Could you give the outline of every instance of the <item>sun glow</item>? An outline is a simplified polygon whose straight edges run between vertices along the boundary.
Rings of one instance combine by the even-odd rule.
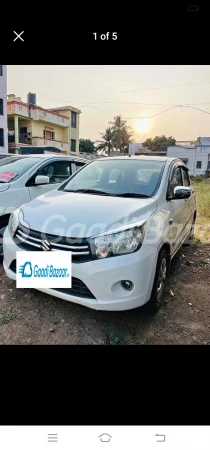
[[[144,133],[148,132],[151,126],[151,119],[147,118],[142,119],[138,118],[139,119],[136,119],[135,125],[136,131],[141,132],[139,133]]]

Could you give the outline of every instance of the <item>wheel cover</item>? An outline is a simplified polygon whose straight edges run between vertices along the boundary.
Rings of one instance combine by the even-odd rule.
[[[0,230],[0,256],[3,255],[3,235],[6,228],[6,225],[4,228],[3,226]]]

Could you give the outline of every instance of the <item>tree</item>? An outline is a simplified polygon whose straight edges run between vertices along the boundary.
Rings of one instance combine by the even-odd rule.
[[[151,148],[153,144],[153,140],[150,138],[147,139],[147,140],[142,143],[142,146],[146,148],[151,149]]]
[[[93,143],[90,139],[80,139],[79,142],[79,151],[85,153],[93,153],[95,149],[94,145],[94,141]]]
[[[114,147],[122,152],[124,152],[129,149],[128,148],[130,142],[131,144],[132,140],[132,134],[131,128],[126,125],[127,123],[125,119],[124,121],[120,115],[114,117],[114,121],[109,124],[113,126],[111,128],[114,132],[114,137],[113,144],[114,142]]]
[[[109,122],[113,129],[117,130],[117,129],[121,130],[125,128],[128,128],[126,124],[127,122],[121,118],[121,115],[114,117],[114,121],[110,122]]]
[[[132,142],[132,132],[129,132],[125,129],[124,128],[121,132],[121,142],[119,148],[120,148],[120,152],[124,153],[128,153],[129,144]]]
[[[97,150],[108,150],[108,155],[110,155],[110,151],[114,148],[114,142],[115,132],[111,127],[107,127],[109,128],[106,128],[104,133],[100,133],[102,137],[102,140],[97,141],[98,143]]]
[[[167,138],[165,135],[161,135],[163,136],[157,136],[153,139],[147,139],[142,145],[143,147],[147,147],[149,149],[153,151],[167,151],[167,147],[176,145],[176,140],[172,137],[171,136]]]

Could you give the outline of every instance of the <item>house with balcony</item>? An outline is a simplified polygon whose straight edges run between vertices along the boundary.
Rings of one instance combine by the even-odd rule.
[[[71,106],[63,106],[65,107],[53,108],[50,110],[54,112],[65,115],[69,118],[69,152],[71,153],[75,153],[79,154],[79,125],[80,115],[81,111]]]
[[[67,115],[61,107],[61,110],[47,109],[41,107],[36,104],[36,95],[29,93],[27,103],[23,102],[21,98],[12,94],[7,96],[8,133],[8,147],[14,151],[18,152],[20,148],[25,146],[48,147],[53,147],[64,153],[68,153],[79,154],[79,120],[77,116],[79,117],[80,111],[72,107],[76,115],[76,128],[72,127],[72,123],[71,109],[67,108]],[[72,146],[71,139],[75,140]],[[72,133],[70,128],[74,128]]]

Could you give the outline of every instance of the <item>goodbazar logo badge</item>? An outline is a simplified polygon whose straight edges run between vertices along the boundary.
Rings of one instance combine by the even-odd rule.
[[[34,252],[23,252],[21,251],[16,254],[17,260],[17,271],[16,282],[17,288],[29,288],[27,287],[36,288],[71,288],[71,252],[64,252],[60,251],[52,252]]]
[[[27,262],[29,261],[25,262],[21,267],[20,265],[19,272],[22,276],[23,277],[32,277],[32,267],[31,262]]]

